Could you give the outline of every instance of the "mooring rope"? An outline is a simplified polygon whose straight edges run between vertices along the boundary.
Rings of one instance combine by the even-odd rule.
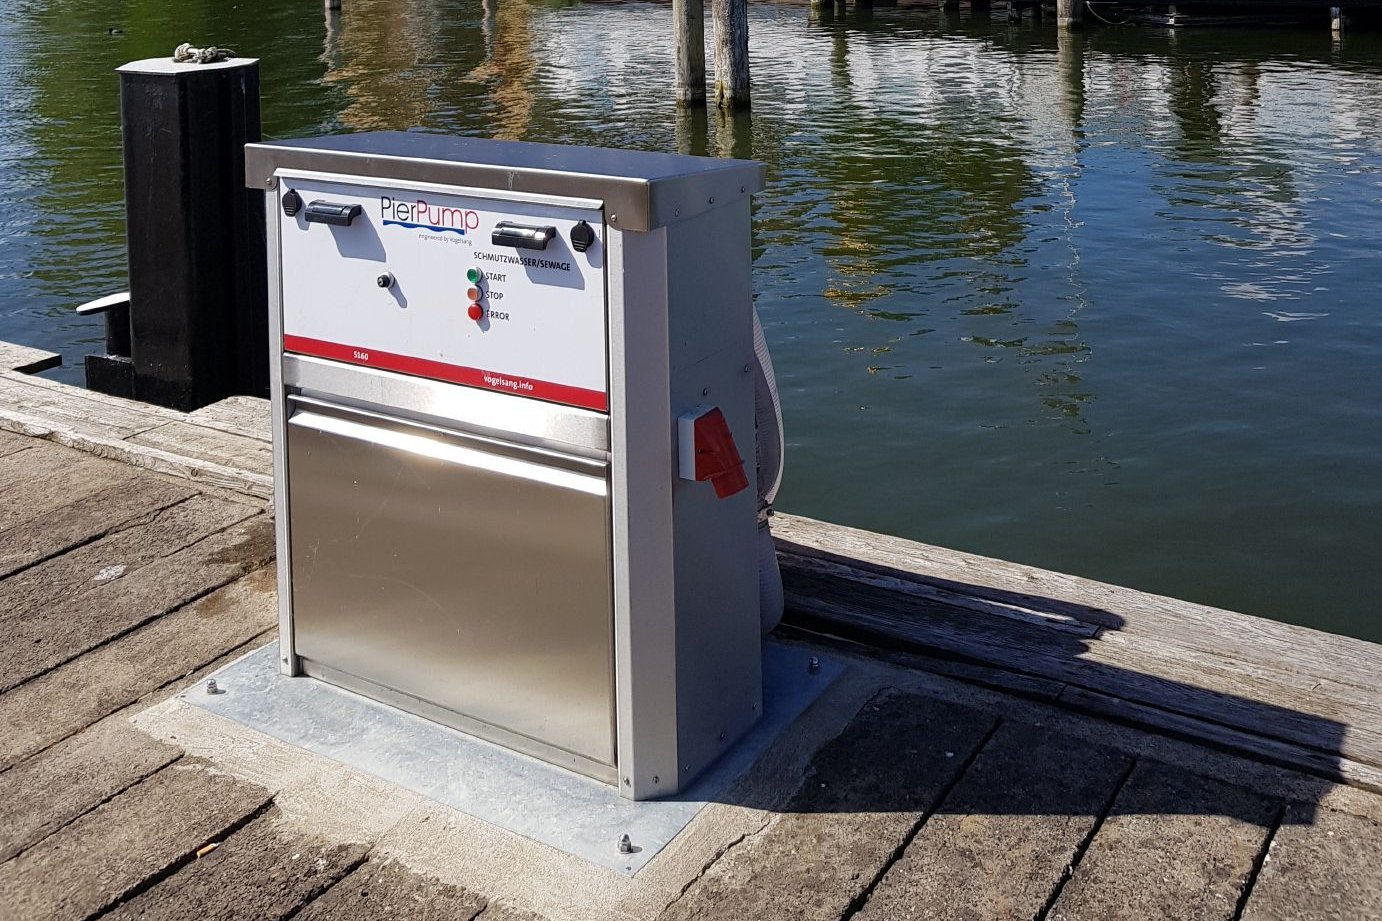
[[[235,56],[235,52],[229,49],[210,46],[203,49],[196,48],[185,42],[177,46],[172,56],[173,61],[179,63],[187,63],[206,64],[220,62]]]

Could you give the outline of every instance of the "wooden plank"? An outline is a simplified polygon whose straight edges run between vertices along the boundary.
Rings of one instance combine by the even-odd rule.
[[[1382,873],[1378,867],[1378,856],[1382,854],[1382,824],[1359,817],[1303,804],[1295,804],[1288,808],[1247,902],[1242,921],[1357,921],[1382,918]]]
[[[0,864],[38,842],[88,811],[178,759],[182,751],[158,741],[133,728],[124,714],[115,714],[31,759],[0,774]]]
[[[847,562],[820,557],[802,556],[784,552],[782,562],[794,572],[826,578],[847,579],[903,595],[982,615],[1005,618],[1032,626],[1085,637],[1094,636],[1101,628],[1099,624],[1078,618],[1067,605],[1051,604],[1029,596],[1002,598],[991,595],[986,597],[970,593],[962,587],[945,587],[932,581],[901,575],[892,575],[861,569]]]
[[[1039,917],[1059,887],[1066,869],[1074,862],[1133,765],[1127,755],[1060,735],[1050,727],[1007,723],[1001,726],[945,801],[928,820],[869,897],[858,917],[859,921],[973,921],[1019,921]]]
[[[0,372],[0,380],[18,383],[53,394],[55,400],[78,399],[90,406],[104,404],[120,410],[128,410],[155,417],[167,419],[183,418],[186,414],[177,410],[128,398],[107,394],[46,378]]]
[[[128,468],[50,444],[41,444],[36,447],[0,458],[0,540],[10,530],[27,522],[40,520],[74,500],[85,498],[116,484],[129,488],[139,476]]]
[[[1157,731],[1330,779],[1343,781],[1351,785],[1382,793],[1382,768],[1333,754],[1266,737],[1257,733],[1225,726],[1214,722],[1167,711],[1093,691],[1067,685],[1059,697],[1059,702],[1078,711]]]
[[[44,609],[59,605],[85,593],[107,590],[112,583],[130,576],[144,566],[179,551],[223,529],[253,516],[256,512],[239,504],[194,494],[181,503],[149,513],[102,538],[80,546],[0,582],[0,628],[10,629],[33,615],[41,616]]]
[[[124,439],[181,415],[174,411],[32,377],[6,372],[0,374],[0,405],[6,415],[13,414],[37,418],[54,428],[77,433]]]
[[[273,496],[273,480],[271,475],[255,471],[238,469],[222,464],[188,457],[160,449],[133,443],[111,435],[103,435],[66,428],[52,421],[10,409],[6,404],[4,393],[0,393],[0,429],[50,440],[81,451],[207,485],[224,488],[267,499]]]
[[[184,422],[169,422],[126,439],[130,443],[150,447],[183,457],[213,463],[240,470],[254,471],[268,476],[272,476],[272,447],[267,441]]]
[[[137,489],[122,481],[92,495],[78,497],[42,517],[0,532],[0,579],[123,528],[194,495],[194,491],[186,485],[144,475]],[[0,598],[4,593],[4,585],[0,582]]]
[[[488,919],[498,914],[487,909],[486,901],[474,892],[414,872],[395,862],[369,860],[295,916],[295,921],[377,921],[381,919],[406,919],[410,921],[471,921],[483,912]]]
[[[0,903],[6,906],[7,921],[77,921],[95,915],[136,891],[142,884],[191,859],[202,844],[222,838],[268,806],[270,794],[264,789],[189,761],[173,764],[109,801],[16,858],[0,866]]]
[[[34,374],[60,366],[62,361],[59,354],[36,348],[0,341],[0,370]]]
[[[1064,574],[789,515],[778,515],[773,518],[773,532],[783,549],[793,554],[836,556],[854,560],[861,564],[967,586],[977,593],[985,589],[1064,602],[1112,620],[1107,629],[1117,629],[1124,637],[1145,636],[1164,654],[1175,654],[1173,647],[1214,653],[1230,659],[1249,657],[1305,674],[1371,689],[1382,664],[1381,645]]]
[[[177,921],[214,918],[223,921],[273,921],[284,918],[328,888],[362,862],[368,847],[359,843],[342,844],[307,835],[284,824],[275,807],[219,842],[216,848],[102,917],[116,921]],[[415,918],[405,911],[390,917]]]
[[[233,396],[193,411],[188,416],[188,422],[267,442],[271,441],[270,400],[261,397]]]
[[[744,840],[711,865],[661,916],[662,920],[752,918],[761,921],[835,921],[863,894],[916,827],[943,796],[996,724],[991,715],[921,696],[886,691],[868,703],[842,733],[816,753],[798,792],[764,830]]]
[[[0,645],[0,690],[11,689],[240,577],[274,559],[274,538],[271,520],[261,514],[212,535],[170,555],[105,581],[88,591],[59,603],[31,609],[18,616],[7,611],[1,619],[9,641]],[[185,528],[182,535],[196,535],[206,522],[193,515],[176,515],[183,507],[177,506],[149,527],[170,518]],[[229,503],[219,503],[218,516],[223,519],[249,511]],[[119,562],[102,572],[117,571]],[[184,505],[206,499],[200,496]]]
[[[805,631],[784,623],[774,630],[773,636],[827,649],[841,650],[851,655],[864,656],[888,662],[901,667],[950,677],[1022,697],[1044,700],[1055,700],[1066,686],[1064,683],[1000,668],[853,641],[843,638]]]
[[[1279,804],[1228,784],[1155,763],[1138,763],[1048,915],[1051,921],[1233,921],[1241,895],[1279,815]]]
[[[1179,656],[1109,642],[1107,631],[1096,638],[1071,636],[1002,618],[981,617],[945,605],[876,587],[863,580],[825,578],[794,569],[785,554],[783,574],[790,624],[870,642],[951,654],[1059,681],[1318,750],[1371,765],[1382,766],[1382,709],[1351,689],[1348,701],[1330,696],[1329,682],[1315,682],[1310,690],[1292,691],[1287,683],[1270,681],[1274,672],[1248,663],[1228,663],[1213,669],[1202,660],[1185,665]]]
[[[188,675],[278,624],[273,567],[266,567],[104,646],[98,648],[0,696],[0,772],[49,747],[165,685]]]

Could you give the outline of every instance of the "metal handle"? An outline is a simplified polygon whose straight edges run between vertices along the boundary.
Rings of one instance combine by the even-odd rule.
[[[526,445],[503,439],[459,430],[299,394],[287,396],[290,423],[325,431],[329,428],[343,435],[346,428],[360,440],[387,443],[406,435],[395,446],[412,445],[415,453],[436,452],[436,445],[443,442],[467,449],[473,454],[483,454],[562,469],[579,475],[603,477],[609,462],[589,458],[550,448]]]
[[[498,246],[508,246],[528,249],[545,250],[548,243],[556,236],[556,228],[552,226],[534,226],[517,224],[512,222],[504,221],[497,223],[492,233],[492,244]]]
[[[351,203],[337,203],[318,200],[308,204],[305,210],[305,220],[309,223],[320,223],[338,226],[349,226],[362,212],[362,205]]]
[[[291,414],[287,424],[408,454],[485,471],[492,474],[530,481],[599,496],[608,495],[607,467],[604,463],[521,447],[324,403],[310,399],[290,398]]]

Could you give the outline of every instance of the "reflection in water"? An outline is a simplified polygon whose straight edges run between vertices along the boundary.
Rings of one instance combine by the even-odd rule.
[[[486,60],[471,72],[470,78],[487,84],[495,112],[491,136],[500,139],[515,140],[524,138],[529,132],[534,101],[533,85],[538,63],[533,54],[533,38],[530,33],[531,13],[524,0],[486,0]]]
[[[1382,388],[1382,332],[1372,303],[1382,282],[1382,40],[1359,32],[1333,47],[1325,31],[1091,29],[1062,37],[1051,23],[1004,24],[981,12],[956,16],[877,3],[871,12],[752,4],[753,113],[675,109],[665,3],[572,3],[567,0],[353,0],[325,18],[315,4],[116,4],[70,0],[60,5],[24,2],[0,22],[0,237],[0,335],[81,354],[101,340],[100,322],[72,318],[69,305],[125,285],[115,65],[168,52],[181,41],[226,45],[261,57],[268,136],[348,130],[413,129],[763,159],[770,187],[755,203],[755,298],[774,348],[792,443],[784,506],[808,514],[1382,639],[1382,627],[1361,617],[1382,584],[1369,553],[1382,541],[1382,437],[1374,397]]]

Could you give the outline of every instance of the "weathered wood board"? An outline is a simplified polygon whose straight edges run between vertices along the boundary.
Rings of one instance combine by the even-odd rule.
[[[774,518],[788,605],[787,623],[874,644],[954,657],[1066,684],[1061,701],[1112,715],[1110,701],[1127,700],[1119,715],[1162,730],[1171,726],[1217,745],[1232,739],[1230,747],[1332,776],[1367,783],[1374,769],[1382,769],[1382,692],[1374,678],[1382,672],[1382,646],[1049,572],[786,515]],[[1178,611],[1188,612],[1185,624],[1175,619]]]
[[[1035,726],[1007,724],[1001,726],[951,793],[934,812],[870,896],[857,918],[861,921],[974,921],[1021,921],[1042,916],[1061,883],[1065,869],[1075,863],[1133,764],[1127,756],[1103,747],[1078,742]]]
[[[1281,826],[1277,831],[1243,915],[1243,921],[1358,921],[1382,918],[1382,868],[1377,864],[1382,851],[1382,824],[1330,810],[1316,810],[1302,803],[1288,806]],[[1369,855],[1360,861],[1358,855]]]
[[[1102,921],[1135,913],[1142,921],[1234,921],[1242,894],[1251,881],[1259,859],[1280,815],[1280,805],[1242,789],[1160,765],[1138,764],[1048,914],[1051,921]]]
[[[9,921],[83,921],[134,892],[141,883],[193,858],[199,846],[225,835],[268,806],[271,798],[266,791],[190,762],[179,762],[169,766],[93,810],[0,867],[0,905],[6,905]]]
[[[869,889],[927,814],[946,793],[997,724],[991,716],[924,697],[886,692],[868,703],[843,734],[816,754],[797,794],[763,831],[723,855],[692,888],[666,910],[664,920],[752,918],[764,921],[835,921]]]
[[[11,371],[29,374],[34,374],[60,366],[62,360],[59,354],[40,349],[0,341],[0,371]]]
[[[272,475],[272,447],[267,441],[198,424],[173,421],[132,436],[126,440],[131,443],[161,450],[166,452],[239,470],[255,471],[263,475]]]
[[[278,621],[273,571],[264,568],[87,653],[0,695],[0,770],[6,769],[80,731],[92,723],[193,672],[272,629]]]
[[[188,421],[199,425],[266,442],[270,442],[270,407],[268,399],[246,396],[234,396],[188,413]]]

